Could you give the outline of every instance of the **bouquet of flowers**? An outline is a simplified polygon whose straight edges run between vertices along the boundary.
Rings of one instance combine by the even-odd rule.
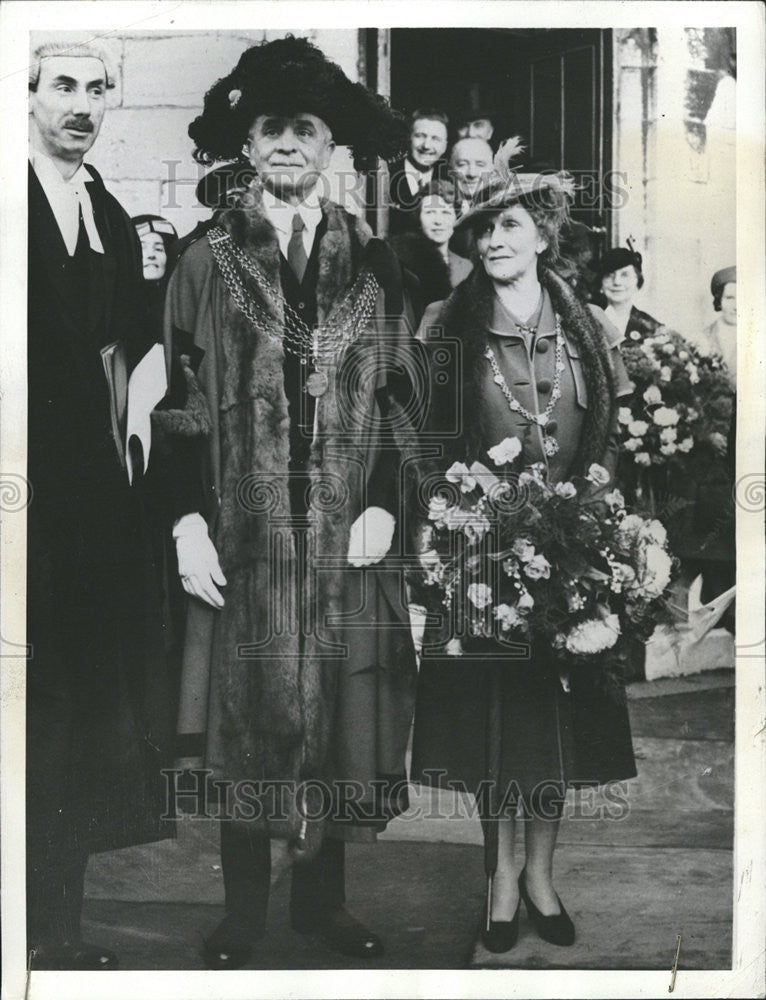
[[[629,406],[619,408],[619,422],[622,447],[628,459],[640,468],[661,465],[678,466],[682,472],[688,469],[687,457],[698,444],[711,444],[718,452],[724,447],[732,411],[732,391],[727,369],[719,355],[704,356],[678,333],[662,327],[655,335],[644,338],[634,332],[623,347],[623,359],[635,389]]]
[[[428,521],[421,538],[421,583],[430,596],[427,605],[439,604],[443,618],[458,634],[447,643],[447,653],[460,654],[463,636],[538,642],[553,650],[562,670],[615,647],[621,637],[647,639],[658,622],[672,620],[666,596],[675,564],[668,552],[665,528],[658,520],[648,520],[627,511],[621,492],[616,489],[603,493],[610,478],[604,467],[593,463],[583,481],[551,484],[541,463],[517,474],[513,468],[523,446],[512,436],[487,453],[498,468],[497,473],[481,463],[454,463],[429,499]]]

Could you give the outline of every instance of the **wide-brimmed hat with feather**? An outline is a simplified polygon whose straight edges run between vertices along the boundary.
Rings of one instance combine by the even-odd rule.
[[[521,172],[511,166],[511,161],[517,158],[525,149],[518,137],[512,137],[501,144],[494,158],[492,175],[475,194],[468,209],[459,219],[455,229],[472,229],[480,219],[489,213],[497,212],[518,202],[525,202],[559,215],[562,223],[567,219],[569,206],[574,194],[574,182],[572,176],[563,171]]]
[[[215,83],[205,96],[203,113],[190,124],[188,132],[195,144],[194,158],[204,164],[241,158],[241,148],[256,118],[263,114],[292,116],[298,113],[313,113],[328,125],[337,144],[350,147],[357,170],[375,169],[378,158],[392,160],[403,154],[409,144],[409,129],[403,117],[392,109],[383,97],[348,79],[343,70],[307,39],[289,36],[251,47],[243,53],[233,71]]]

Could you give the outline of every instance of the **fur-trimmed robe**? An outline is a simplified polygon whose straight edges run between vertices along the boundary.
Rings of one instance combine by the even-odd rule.
[[[423,369],[410,325],[404,320],[400,270],[390,250],[341,207],[323,199],[321,208],[328,226],[320,244],[317,304],[320,325],[352,285],[362,267],[373,269],[380,284],[373,315],[361,337],[348,348],[339,369],[329,368],[329,389],[319,398],[309,472],[313,489],[308,518],[309,565],[318,570],[315,582],[310,572],[301,595],[296,594],[299,560],[291,537],[288,480],[290,414],[283,382],[284,346],[254,328],[234,304],[214,260],[208,239],[199,240],[184,253],[171,280],[166,313],[168,365],[188,349],[191,367],[184,361],[188,389],[185,405],[155,412],[155,425],[162,437],[204,438],[203,474],[210,533],[227,580],[224,609],[217,611],[190,599],[184,671],[193,696],[208,702],[207,763],[217,778],[290,781],[319,777],[368,780],[404,774],[404,755],[413,707],[415,664],[403,587],[389,559],[365,572],[351,569],[346,563],[350,526],[367,505],[365,486],[383,454],[405,457],[415,445],[411,419],[412,383]],[[279,288],[280,258],[277,236],[256,194],[219,217],[220,224]],[[311,606],[316,627],[301,649],[298,609]],[[273,822],[270,831],[281,836],[286,829]],[[200,678],[210,674],[209,698]],[[294,812],[286,828],[287,836],[295,830]]]

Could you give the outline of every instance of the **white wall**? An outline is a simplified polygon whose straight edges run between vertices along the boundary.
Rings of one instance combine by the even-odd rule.
[[[709,284],[714,271],[735,263],[736,236],[734,78],[721,77],[713,104],[701,121],[690,112],[690,76],[711,74],[710,85],[714,87],[718,74],[705,67],[704,52],[693,29],[667,28],[657,30],[655,44],[650,45],[647,33],[615,32],[614,71],[614,168],[627,174],[627,203],[615,216],[615,245],[623,245],[629,236],[644,256],[645,285],[635,303],[694,341],[699,339],[701,329],[715,318]],[[703,137],[701,144],[689,130],[690,123]]]

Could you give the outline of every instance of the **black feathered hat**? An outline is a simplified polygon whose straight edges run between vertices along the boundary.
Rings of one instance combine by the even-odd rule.
[[[241,157],[241,149],[256,118],[261,114],[293,115],[299,112],[315,114],[328,125],[337,144],[351,147],[356,170],[374,169],[378,157],[388,160],[397,159],[409,146],[409,129],[403,117],[392,110],[386,100],[360,84],[350,81],[341,68],[308,40],[289,36],[246,49],[232,73],[215,83],[205,96],[203,113],[190,124],[188,132],[195,144],[194,158],[205,165],[218,161],[231,161]]]
[[[626,247],[615,247],[605,252],[597,265],[598,276],[602,278],[613,272],[629,266],[634,267],[640,280],[642,276],[642,255],[633,249],[630,244]]]

